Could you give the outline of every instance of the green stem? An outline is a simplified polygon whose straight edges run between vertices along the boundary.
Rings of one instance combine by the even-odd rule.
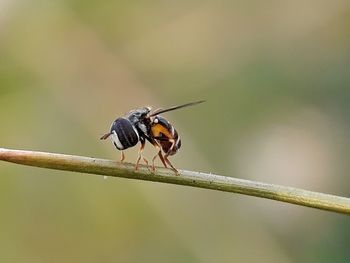
[[[135,172],[133,164],[125,163],[119,163],[115,161],[102,159],[78,156],[40,152],[15,150],[0,148],[0,160],[20,164],[45,168],[78,172],[133,179],[175,184],[215,190],[242,194],[264,198],[310,207],[347,214],[350,214],[350,198],[309,191],[301,189],[246,180],[198,172],[180,170],[177,177],[172,170],[161,168],[157,168],[156,172],[152,173],[144,166],[140,166],[139,170]]]

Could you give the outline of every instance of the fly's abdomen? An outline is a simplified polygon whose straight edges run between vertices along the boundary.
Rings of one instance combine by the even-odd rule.
[[[111,137],[114,145],[115,145],[118,150],[123,150],[134,146],[138,143],[139,139],[139,135],[136,129],[128,119],[122,118],[117,118],[113,123],[111,129]]]
[[[177,153],[179,150],[181,146],[181,140],[176,130],[174,128],[173,132],[174,131],[173,137],[172,139],[174,140],[174,144],[173,148],[171,148],[172,144],[170,141],[166,141],[160,140],[159,142],[163,151],[166,153],[170,154],[168,155],[173,155]]]
[[[177,153],[181,146],[181,140],[178,134],[178,133],[172,125],[164,118],[160,116],[156,116],[152,125],[151,129],[151,133],[152,135],[157,141],[160,145],[164,153],[168,154],[169,155],[173,155]]]

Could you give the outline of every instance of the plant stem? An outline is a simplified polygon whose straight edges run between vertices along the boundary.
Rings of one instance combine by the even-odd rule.
[[[350,214],[350,198],[309,191],[301,189],[240,179],[205,173],[179,170],[179,176],[175,176],[174,171],[163,168],[157,168],[156,172],[152,172],[145,166],[140,166],[138,171],[134,171],[134,165],[129,163],[120,163],[115,161],[88,157],[60,154],[30,151],[15,150],[0,148],[0,160],[20,164],[45,168],[70,171],[108,176],[119,177],[174,184],[196,187],[228,192],[236,193],[270,199],[310,207],[347,214]]]

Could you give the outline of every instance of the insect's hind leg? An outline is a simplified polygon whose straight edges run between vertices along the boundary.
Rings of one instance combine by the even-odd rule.
[[[164,159],[161,148],[157,142],[157,141],[150,137],[146,137],[147,140],[157,149],[157,153],[152,159],[152,171],[155,171],[155,160],[159,155],[159,157],[165,168],[167,168],[167,165]]]
[[[174,167],[168,158],[169,155],[167,153],[165,156],[164,154],[164,159],[165,161],[171,168],[175,173],[175,175],[179,175],[179,174],[178,170]]]
[[[160,146],[155,142],[153,143],[152,143],[154,147],[158,150],[157,154],[153,157],[152,162],[152,170],[155,171],[155,160],[159,155],[159,157],[165,168],[167,168],[167,165],[163,156],[162,153]]]
[[[164,156],[164,159],[165,161],[171,168],[175,173],[177,175],[179,175],[179,173],[177,169],[173,166],[168,158],[168,157],[172,151],[175,145],[175,140],[173,139],[169,139],[169,142],[172,144],[168,151]]]

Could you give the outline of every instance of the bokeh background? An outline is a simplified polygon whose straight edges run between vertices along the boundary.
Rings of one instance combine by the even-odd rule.
[[[179,169],[197,170],[297,187],[345,196],[350,196],[349,158],[350,70],[350,4],[347,0],[243,1],[157,1],[91,1],[76,0],[44,1],[0,0],[0,147],[46,151],[119,159],[119,155],[110,142],[100,142],[99,138],[115,118],[138,106],[153,105],[156,109],[206,98],[207,103],[165,115],[180,132],[183,142],[182,151],[171,159]],[[347,216],[250,197],[178,186],[122,179],[114,179],[33,168],[0,163],[0,262],[299,262],[350,262],[350,220]],[[134,162],[137,153],[137,148],[126,151],[127,161]],[[147,145],[146,156],[152,157],[155,151]]]

